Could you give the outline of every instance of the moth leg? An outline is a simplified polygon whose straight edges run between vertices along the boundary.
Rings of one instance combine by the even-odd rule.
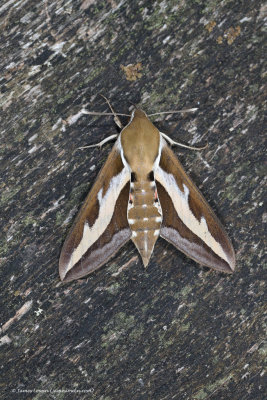
[[[168,136],[162,132],[159,133],[168,141],[171,146],[174,145],[176,145],[185,148],[193,150],[197,150],[197,151],[206,149],[208,147],[208,143],[204,146],[200,147],[196,147],[187,145],[177,142],[176,142],[173,140]]]
[[[81,147],[80,146],[77,150],[81,149],[85,149],[95,147],[99,147],[101,148],[104,144],[117,138],[118,136],[118,134],[114,134],[104,139],[100,142],[95,144]]]

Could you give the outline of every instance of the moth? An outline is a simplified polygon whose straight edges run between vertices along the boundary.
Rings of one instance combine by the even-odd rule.
[[[140,253],[145,268],[148,264],[155,244],[159,236],[171,243],[179,250],[200,264],[227,273],[233,273],[235,266],[235,254],[231,243],[221,224],[202,195],[188,176],[168,144],[178,144],[156,128],[142,109],[135,109],[132,113],[130,121],[121,131],[119,135],[111,135],[111,139],[117,137],[115,144],[85,201],[64,243],[59,260],[59,272],[61,280],[65,282],[84,277],[101,267],[105,263],[125,244],[131,239]],[[107,137],[101,144],[109,140]]]

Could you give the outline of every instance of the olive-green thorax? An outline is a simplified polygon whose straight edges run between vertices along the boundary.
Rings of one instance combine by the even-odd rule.
[[[121,136],[121,143],[123,150],[124,157],[130,166],[132,171],[136,174],[136,180],[147,180],[147,174],[153,169],[153,165],[158,154],[159,149],[160,135],[158,130],[149,120],[144,112],[140,110],[136,110],[133,119],[129,125],[123,129]]]

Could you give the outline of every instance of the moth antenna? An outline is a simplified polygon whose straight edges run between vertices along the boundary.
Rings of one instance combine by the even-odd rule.
[[[135,109],[139,109],[138,108],[135,103],[134,103],[131,101],[128,102],[131,103],[134,107]]]
[[[114,117],[114,114],[112,113],[105,112],[101,112],[89,111],[85,109],[83,109],[80,111],[84,114],[93,115],[97,116],[95,115],[110,115],[108,116],[113,115]],[[115,115],[119,116],[117,115],[121,116],[125,116],[129,117],[131,116],[130,114],[118,113]]]
[[[105,112],[101,112],[89,111],[85,109],[83,109],[80,111],[84,114],[93,115],[110,115],[108,116],[113,115],[114,117],[114,114],[113,113]],[[131,116],[130,114],[118,113],[115,115],[125,116],[130,117]]]
[[[196,147],[187,145],[177,142],[176,142],[173,140],[168,136],[162,132],[160,132],[163,137],[168,141],[171,146],[173,145],[177,145],[177,146],[189,149],[198,151],[206,149],[208,147],[208,143],[205,144],[207,145],[200,147]]]
[[[99,93],[100,96],[104,98],[104,99],[107,103],[114,116],[114,121],[119,128],[122,129],[123,127],[123,126],[118,116],[114,110],[109,100],[103,95]]]
[[[168,114],[181,113],[190,112],[194,112],[198,110],[198,108],[191,108],[189,109],[177,110],[167,111],[159,112],[147,115],[150,116],[148,117],[162,114]]]

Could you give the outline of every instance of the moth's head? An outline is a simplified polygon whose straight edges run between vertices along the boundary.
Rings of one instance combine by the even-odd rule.
[[[144,111],[140,109],[134,109],[132,112],[131,116],[131,120],[133,120],[133,118],[147,118],[147,114]]]

